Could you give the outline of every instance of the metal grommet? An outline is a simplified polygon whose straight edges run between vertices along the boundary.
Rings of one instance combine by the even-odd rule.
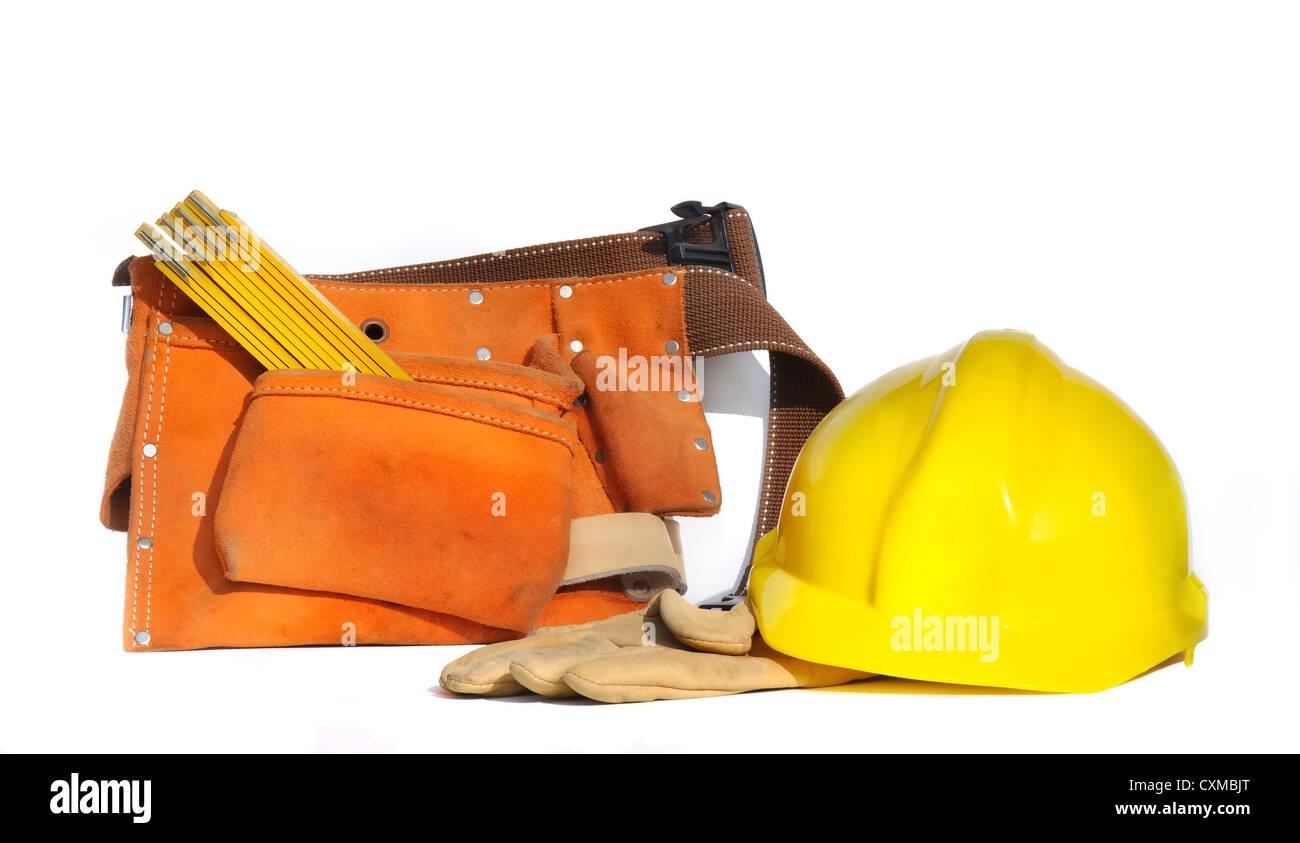
[[[142,646],[147,645],[149,642],[151,637],[148,630],[142,630],[135,633],[133,637],[135,644]]]
[[[679,401],[685,402],[689,402],[692,398],[691,393],[687,390],[683,389],[677,391],[676,396]]]
[[[172,326],[170,322],[162,322],[158,324],[157,330],[160,335],[166,336],[172,334]]]
[[[481,304],[484,300],[484,294],[480,291],[476,290],[469,293],[468,298],[469,302],[474,305]]]
[[[360,329],[368,338],[377,344],[384,342],[389,336],[389,329],[387,325],[383,320],[376,318],[368,318],[360,323]]]
[[[606,456],[604,449],[598,449],[595,453],[594,458],[597,463],[604,463]]]
[[[704,500],[709,503],[714,503],[716,500],[716,496],[710,491],[704,490],[702,494]]]
[[[662,283],[666,286],[671,286],[675,285],[678,279],[676,273],[668,272],[662,275]]]
[[[575,407],[585,407],[588,403],[587,395],[583,394],[576,397],[573,403]]]
[[[158,450],[156,444],[152,443],[146,443],[142,449],[143,456],[147,458],[152,458],[156,456]]]
[[[569,343],[569,347],[570,351],[576,354],[582,351],[584,346],[580,340],[575,339]]]
[[[573,288],[569,285],[563,285],[558,288],[558,294],[561,299],[569,299],[573,294]]]
[[[152,539],[146,536],[142,536],[137,539],[137,546],[142,549],[150,549],[153,545]]]
[[[490,349],[486,347],[479,347],[475,353],[475,358],[480,361],[488,361],[491,357]]]
[[[645,592],[650,589],[650,585],[648,581],[644,579],[637,579],[632,583],[631,588],[633,591],[640,592]]]
[[[680,347],[678,342],[674,340],[670,340],[665,343],[665,350],[667,354],[674,355],[678,352]]]
[[[707,440],[703,438],[697,438],[694,440],[694,444],[697,449],[701,451],[707,451],[709,446]]]

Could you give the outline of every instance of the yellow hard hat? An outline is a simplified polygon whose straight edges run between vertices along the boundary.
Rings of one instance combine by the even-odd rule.
[[[1126,681],[1178,654],[1190,664],[1193,647],[1207,635],[1207,595],[1190,568],[1186,506],[1179,476],[1166,450],[1136,414],[1103,386],[1067,366],[1029,333],[988,330],[944,354],[894,370],[845,400],[822,421],[805,444],[790,477],[778,526],[758,543],[748,593],[764,640],[778,651],[809,661],[913,679],[1047,691],[1092,692]]]

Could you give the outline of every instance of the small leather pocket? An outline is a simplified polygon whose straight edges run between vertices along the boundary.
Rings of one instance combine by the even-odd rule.
[[[455,615],[495,627],[527,631],[561,582],[567,558],[576,432],[560,414],[582,388],[577,380],[520,366],[401,355],[398,361],[417,381],[330,372],[277,371],[264,373],[256,381],[236,437],[216,513],[215,538],[228,579],[361,596]]]

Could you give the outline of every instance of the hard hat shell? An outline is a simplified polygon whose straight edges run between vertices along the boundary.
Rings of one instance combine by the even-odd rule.
[[[790,477],[778,526],[757,545],[748,593],[763,637],[777,651],[809,661],[901,677],[955,683],[1062,692],[1092,692],[1119,684],[1182,652],[1190,665],[1193,646],[1207,635],[1207,595],[1190,568],[1186,501],[1176,468],[1160,442],[1132,410],[1099,383],[1066,366],[1030,333],[988,330],[942,355],[898,368],[846,399],[825,418],[804,445]]]

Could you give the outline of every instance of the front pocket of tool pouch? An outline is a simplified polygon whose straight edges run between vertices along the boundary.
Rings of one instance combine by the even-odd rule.
[[[572,494],[572,463],[577,437],[571,424],[549,409],[519,402],[517,395],[443,384],[328,372],[276,371],[258,377],[238,429],[216,514],[214,535],[229,580],[355,595],[459,616],[487,625],[520,631],[528,629],[560,583],[566,566]]]

